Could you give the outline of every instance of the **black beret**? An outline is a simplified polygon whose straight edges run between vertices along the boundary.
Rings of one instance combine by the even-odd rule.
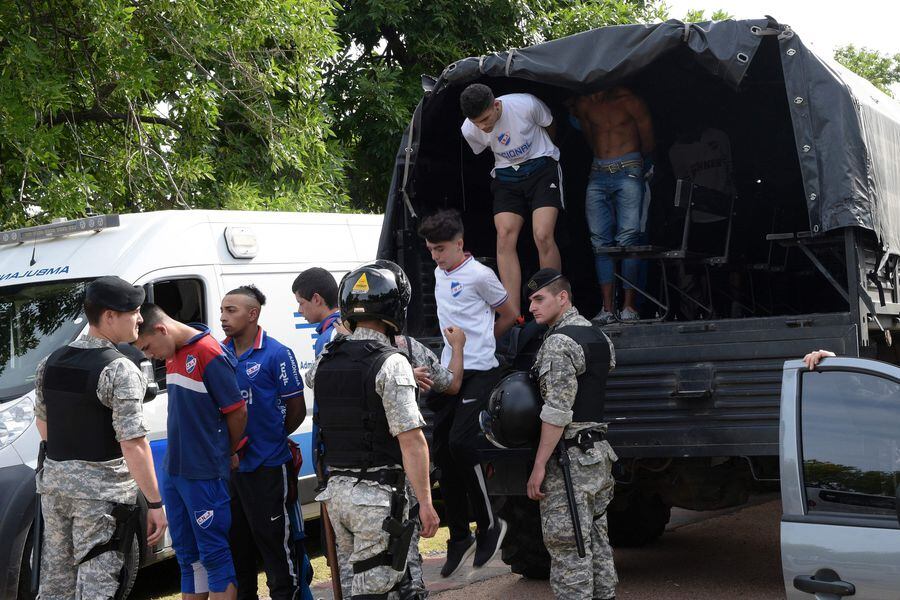
[[[526,284],[527,292],[529,296],[534,293],[555,281],[563,277],[563,276],[558,270],[550,268],[543,268],[533,274]]]
[[[140,286],[133,286],[119,277],[111,276],[105,276],[97,279],[88,284],[85,294],[85,302],[119,312],[128,312],[139,308],[145,299],[145,290]]]

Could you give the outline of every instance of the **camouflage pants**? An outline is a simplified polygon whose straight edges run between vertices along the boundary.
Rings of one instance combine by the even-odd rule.
[[[389,534],[382,529],[383,520],[390,514],[391,491],[388,487],[365,481],[358,481],[349,477],[339,476],[330,478],[326,490],[316,498],[326,503],[331,523],[334,529],[344,597],[348,599],[364,595],[380,596],[393,600],[398,597],[394,589],[406,571],[395,571],[389,566],[377,566],[358,574],[353,574],[353,564],[372,557],[386,550],[388,546]]]
[[[585,454],[578,447],[569,450],[573,483],[581,528],[585,541],[586,557],[580,558],[577,553],[571,518],[569,513],[562,472],[554,456],[548,461],[543,489],[546,495],[540,503],[543,539],[551,558],[550,585],[556,598],[570,600],[606,599],[614,597],[618,580],[608,539],[606,509],[613,496],[614,481],[611,471],[612,463],[618,458],[606,441],[597,444]]]
[[[76,499],[54,494],[44,494],[41,499],[45,526],[42,552],[39,597],[43,600],[104,600],[114,597],[117,591],[124,558],[122,553],[114,551],[106,552],[80,565],[79,561],[93,548],[110,540],[116,528],[115,520],[111,514],[114,504],[108,501]]]

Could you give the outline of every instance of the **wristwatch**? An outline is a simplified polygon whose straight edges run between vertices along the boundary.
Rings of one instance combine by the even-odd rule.
[[[148,508],[151,509],[159,509],[163,508],[163,503],[161,500],[156,502],[147,501]]]

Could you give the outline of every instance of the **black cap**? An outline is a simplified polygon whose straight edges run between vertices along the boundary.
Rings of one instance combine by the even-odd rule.
[[[558,270],[551,268],[543,268],[533,274],[526,284],[527,292],[529,296],[533,294],[555,281],[563,277],[563,276]]]
[[[85,294],[85,302],[119,312],[128,312],[139,308],[145,299],[145,290],[140,286],[133,286],[121,278],[113,276],[105,276],[97,279],[88,284]]]

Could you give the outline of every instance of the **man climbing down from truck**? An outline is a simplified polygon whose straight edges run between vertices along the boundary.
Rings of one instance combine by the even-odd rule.
[[[435,296],[440,327],[460,327],[465,334],[463,382],[458,395],[444,397],[440,405],[434,404],[433,456],[441,472],[441,488],[445,504],[450,535],[446,562],[441,571],[442,576],[448,577],[458,570],[466,558],[474,552],[474,567],[481,567],[497,553],[508,526],[494,514],[486,488],[478,450],[480,428],[478,418],[502,373],[495,355],[496,339],[512,327],[517,314],[509,301],[509,295],[492,271],[464,252],[463,224],[457,211],[440,211],[424,219],[419,230],[435,263]],[[471,504],[478,528],[474,539],[469,530],[469,508]],[[450,365],[452,350],[448,342],[444,347],[441,361],[444,366]]]
[[[490,147],[494,154],[494,167],[491,172],[492,182],[494,224],[497,231],[497,260],[500,277],[516,316],[520,314],[521,290],[521,270],[517,252],[517,240],[526,219],[531,215],[533,234],[541,267],[561,269],[561,259],[554,235],[557,218],[564,205],[561,171],[559,165],[560,152],[552,141],[556,131],[552,114],[545,103],[531,94],[509,94],[495,98],[490,88],[482,84],[471,84],[464,89],[460,97],[461,110],[466,118],[461,128],[463,136],[476,155]]]
[[[141,308],[142,321],[135,346],[150,358],[166,361],[166,387],[168,396],[167,447],[164,463],[165,479],[163,497],[174,549],[181,572],[181,596],[187,600],[236,600],[237,582],[229,544],[231,515],[228,483],[231,469],[237,467],[239,453],[244,452],[250,440],[244,435],[247,418],[247,408],[235,378],[236,359],[210,335],[208,326],[198,323],[182,323],[171,318],[157,304],[145,303]]]
[[[556,598],[568,600],[614,599],[618,580],[608,539],[606,510],[613,496],[614,482],[611,465],[618,457],[605,439],[607,425],[604,421],[604,400],[607,375],[616,364],[613,344],[600,328],[581,316],[572,304],[571,284],[559,271],[541,268],[528,282],[530,309],[537,323],[549,326],[535,360],[532,372],[544,404],[540,414],[541,434],[533,469],[527,484],[527,495],[540,503],[543,539],[551,558],[550,583]],[[579,556],[573,536],[572,515],[568,505],[562,467],[552,457],[561,443],[569,457],[572,484],[581,532],[591,532],[584,556]]]
[[[572,111],[594,156],[585,199],[585,211],[595,257],[595,267],[602,294],[603,308],[594,319],[604,324],[615,320],[615,265],[603,249],[610,246],[631,246],[640,243],[644,212],[645,178],[652,176],[653,163],[651,155],[655,146],[651,116],[644,101],[627,88],[616,87],[579,97],[572,102]],[[618,316],[619,321],[633,321],[639,319],[634,288],[631,284],[625,283],[622,306]],[[641,260],[634,258],[622,259],[621,276],[634,284],[638,281]]]

